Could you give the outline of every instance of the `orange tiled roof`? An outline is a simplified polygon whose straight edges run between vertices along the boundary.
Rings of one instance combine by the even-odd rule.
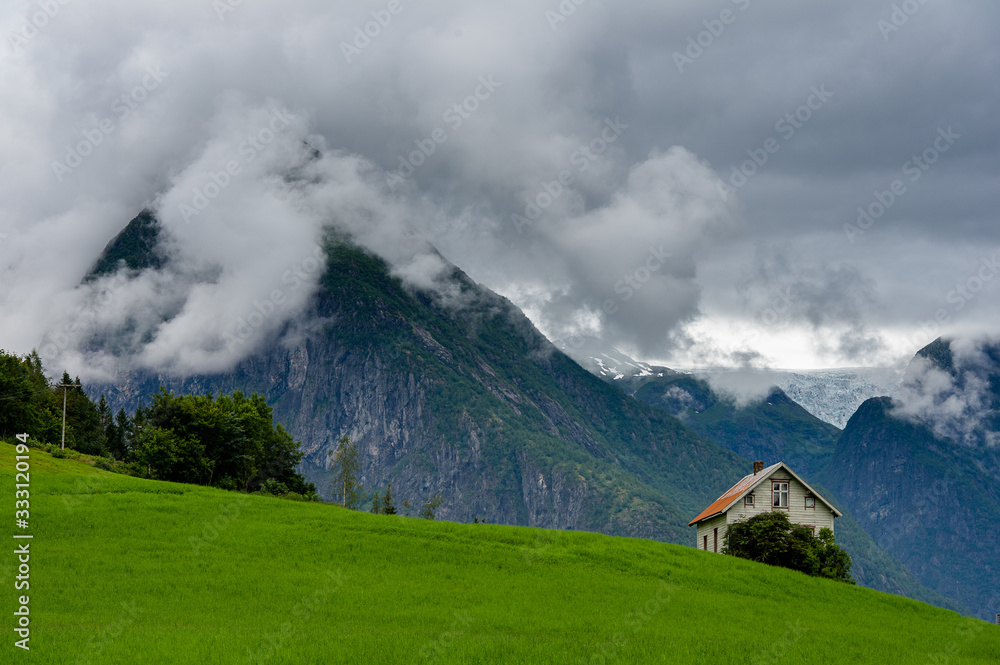
[[[734,485],[690,522],[689,527],[704,519],[723,512],[731,503],[739,498],[750,490],[758,481],[762,480],[783,463],[779,462],[764,469],[756,474],[751,473],[745,476]]]

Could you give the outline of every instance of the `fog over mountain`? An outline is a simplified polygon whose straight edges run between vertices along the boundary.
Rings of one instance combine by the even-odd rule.
[[[874,4],[855,0],[791,6],[782,2],[485,2],[257,2],[185,0],[158,4],[97,0],[87,3],[13,3],[0,10],[0,82],[0,341],[14,352],[40,348],[47,363],[84,375],[112,375],[120,362],[177,375],[231,367],[303,311],[318,277],[316,245],[331,226],[381,256],[409,283],[455,295],[442,273],[444,256],[481,283],[511,298],[551,339],[594,334],[635,357],[664,364],[818,368],[892,364],[944,333],[972,337],[997,330],[998,150],[995,73],[999,8],[985,3]],[[111,276],[79,286],[106,243],[144,207],[157,212],[168,247],[163,265],[131,281]],[[87,356],[88,340],[128,330],[121,357]],[[236,334],[258,318],[247,341]]]

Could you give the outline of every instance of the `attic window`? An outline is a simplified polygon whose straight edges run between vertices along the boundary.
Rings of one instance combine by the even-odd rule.
[[[752,507],[755,505],[754,500],[755,502],[754,494],[750,493],[745,496],[745,506]]]
[[[772,482],[772,506],[776,508],[788,508],[788,500],[789,482]]]
[[[811,496],[807,496],[805,499],[805,509],[815,509],[815,497]]]

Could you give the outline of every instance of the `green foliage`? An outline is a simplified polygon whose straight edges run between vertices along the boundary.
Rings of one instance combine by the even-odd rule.
[[[32,451],[32,498],[45,513],[31,528],[51,564],[31,568],[32,589],[50,590],[31,598],[31,623],[40,629],[32,632],[32,662],[54,665],[81,662],[138,665],[344,663],[691,663],[795,663],[903,665],[986,665],[1000,653],[1000,629],[909,599],[675,545],[589,533],[380,517],[321,504],[300,503],[108,474],[90,466]],[[14,487],[14,447],[0,443],[0,486]],[[0,569],[0,583],[12,586],[16,562]],[[14,613],[12,592],[3,608]]]
[[[0,435],[10,437],[20,433],[30,433],[32,444],[61,442],[63,410],[63,388],[53,388],[45,374],[40,358],[36,352],[20,357],[0,350]],[[66,388],[66,446],[88,454],[101,455],[107,450],[105,434],[101,425],[101,417],[98,408],[80,388]],[[64,372],[61,384],[80,384]]]
[[[285,484],[273,478],[269,478],[261,485],[260,492],[274,496],[284,496],[289,494],[289,489]]]
[[[690,537],[685,523],[730,484],[735,471],[745,463],[699,438],[671,416],[631,398],[593,376],[556,350],[510,302],[480,287],[457,269],[451,275],[464,303],[460,309],[443,303],[433,294],[412,289],[393,276],[383,261],[333,237],[326,244],[328,263],[317,298],[318,316],[337,318],[337,325],[329,330],[330,344],[377,355],[381,363],[398,376],[414,376],[425,399],[421,408],[424,432],[431,445],[467,449],[470,429],[479,429],[485,445],[476,454],[483,469],[489,469],[490,486],[467,494],[467,499],[511,506],[510,520],[527,522],[522,489],[525,468],[564,479],[569,489],[589,495],[582,521],[587,529],[686,542]],[[420,465],[420,474],[432,476],[437,472],[434,451],[426,448],[408,457],[406,464]],[[690,475],[696,474],[704,480],[692,488]]]
[[[162,388],[149,408],[138,408],[131,419],[123,409],[114,416],[103,394],[95,404],[83,390],[79,382],[64,372],[60,383],[75,386],[66,389],[66,448],[77,453],[59,451],[58,456],[89,455],[98,457],[95,463],[102,469],[133,473],[149,478],[215,486],[229,490],[255,491],[269,480],[285,489],[282,494],[292,492],[307,500],[316,500],[315,485],[306,482],[296,469],[302,457],[298,444],[282,426],[273,424],[272,410],[261,395],[237,393],[217,397],[205,396],[176,396]],[[28,432],[32,446],[57,445],[61,440],[64,389],[50,387],[37,352],[20,358],[0,350],[0,434],[6,437]]]
[[[429,520],[434,520],[436,511],[443,502],[443,500],[440,492],[424,503],[419,517]]]
[[[850,574],[851,559],[834,541],[833,532],[828,528],[821,529],[818,535],[814,535],[809,527],[791,523],[786,512],[776,510],[756,515],[746,520],[729,525],[723,540],[723,553],[770,565],[792,569],[811,575],[856,584]]]
[[[382,513],[386,515],[395,515],[397,511],[392,495],[392,484],[390,481],[382,500]]]
[[[358,480],[358,475],[360,471],[360,459],[356,444],[352,443],[347,435],[343,435],[338,440],[338,447],[331,453],[333,460],[334,482],[333,486],[342,506],[349,509],[355,509],[360,503],[363,489]]]
[[[150,477],[254,492],[270,479],[290,490],[304,495],[316,491],[313,485],[305,482],[295,468],[302,456],[297,444],[281,425],[273,425],[272,412],[263,397],[257,394],[247,396],[238,391],[228,396],[176,396],[163,388],[148,409],[137,412],[136,445],[129,458],[148,470]]]
[[[89,282],[103,276],[114,274],[124,267],[133,270],[161,267],[165,261],[164,256],[158,246],[160,227],[152,211],[144,210],[135,218],[108,244],[84,281]]]

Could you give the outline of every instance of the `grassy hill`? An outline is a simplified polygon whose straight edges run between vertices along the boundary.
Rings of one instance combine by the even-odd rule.
[[[800,662],[845,663],[994,663],[1000,653],[1000,628],[914,601],[675,545],[594,534],[491,525],[469,525],[349,512],[330,505],[300,503],[116,475],[31,449],[31,653],[12,647],[14,555],[0,557],[1,612],[6,619],[4,653],[15,651],[13,663],[202,663],[547,663],[552,662],[693,663]],[[14,446],[0,443],[0,479],[12,495],[14,479]]]

